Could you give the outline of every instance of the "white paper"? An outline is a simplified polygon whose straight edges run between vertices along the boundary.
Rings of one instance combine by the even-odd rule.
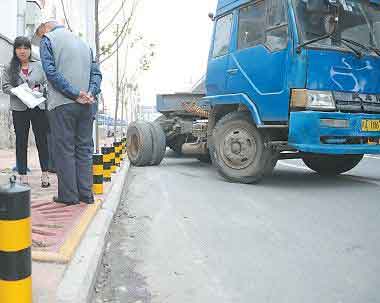
[[[33,91],[28,85],[29,84],[25,83],[15,88],[11,88],[11,92],[15,95],[27,106],[32,109],[44,102],[46,100],[43,96],[43,94],[37,91]]]

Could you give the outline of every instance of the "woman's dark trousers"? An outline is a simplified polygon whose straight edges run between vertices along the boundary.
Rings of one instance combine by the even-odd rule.
[[[24,111],[12,111],[13,123],[16,136],[16,150],[17,168],[20,175],[27,175],[27,159],[28,141],[30,125],[32,125],[32,129],[34,134],[39,157],[40,166],[42,171],[44,172],[48,170],[49,155],[47,139],[48,123],[46,111],[36,108],[34,109],[28,109]]]

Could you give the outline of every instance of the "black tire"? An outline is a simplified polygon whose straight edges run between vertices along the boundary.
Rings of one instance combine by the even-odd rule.
[[[265,170],[264,176],[266,177],[272,175],[274,169],[278,161],[280,153],[272,150],[269,153],[269,158],[266,165]]]
[[[159,165],[162,161],[165,155],[166,147],[166,139],[165,134],[160,124],[155,122],[153,123],[149,123],[151,133],[153,141],[153,148],[152,159],[150,163],[150,165]]]
[[[359,163],[363,158],[364,155],[334,155],[312,154],[308,154],[303,157],[303,161],[307,167],[322,175],[332,176],[341,174],[346,172],[352,169],[359,164]]]
[[[128,157],[131,163],[136,166],[142,166],[149,165],[152,160],[153,152],[153,140],[150,128],[151,128],[147,122],[140,121],[136,122],[132,122],[129,126],[127,131],[127,135],[128,149],[127,148]]]
[[[257,183],[263,178],[269,165],[268,163],[271,159],[271,150],[266,148],[267,136],[256,128],[248,112],[231,112],[218,121],[213,131],[212,145],[209,145],[212,162],[220,174],[230,182],[249,183]]]
[[[212,162],[211,158],[210,153],[206,153],[208,154],[202,155],[197,156],[197,158],[200,162],[208,164],[211,164]]]

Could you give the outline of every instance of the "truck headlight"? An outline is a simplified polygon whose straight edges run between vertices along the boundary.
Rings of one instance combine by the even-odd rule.
[[[301,89],[293,89],[291,99],[291,108],[294,109],[322,110],[329,111],[336,110],[335,101],[332,92],[328,91],[321,91]]]

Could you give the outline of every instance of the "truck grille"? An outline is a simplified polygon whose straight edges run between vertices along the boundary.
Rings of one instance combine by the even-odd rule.
[[[346,136],[348,137],[340,136],[321,136],[320,139],[321,144],[339,144],[362,145],[362,144],[379,145],[380,143],[380,137],[378,136],[367,137],[353,136]]]
[[[380,96],[367,94],[354,93],[338,92],[334,92],[334,96],[336,104],[338,110],[345,112],[366,113],[380,113]]]

